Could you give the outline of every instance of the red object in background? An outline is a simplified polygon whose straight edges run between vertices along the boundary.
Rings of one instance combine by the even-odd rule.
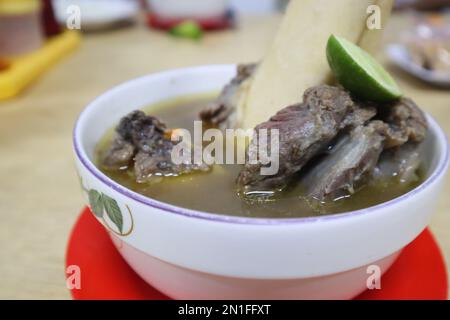
[[[165,300],[169,298],[150,286],[144,281],[128,266],[112,243],[106,231],[86,207],[76,223],[69,240],[66,259],[66,266],[77,265],[82,270],[81,281],[81,289],[72,289],[72,298],[81,300],[94,299],[110,299]],[[366,291],[355,299],[359,300],[392,300],[396,299],[407,300],[437,299],[442,300],[447,299],[447,277],[445,263],[438,246],[428,228],[405,248],[395,263],[383,277],[381,282],[382,290]]]
[[[42,0],[42,17],[44,34],[48,37],[56,35],[60,33],[61,32],[61,28],[56,20],[51,0]]]
[[[161,16],[152,11],[148,4],[147,0],[141,0],[142,7],[147,11],[147,21],[149,26],[156,29],[169,30],[174,27],[183,22],[188,20],[192,20],[199,24],[203,30],[209,31],[226,29],[231,28],[235,25],[235,13],[233,10],[229,9],[225,14],[214,17],[202,18],[194,18],[190,19],[189,17],[180,18],[166,17]]]
[[[192,19],[198,23],[204,30],[218,30],[225,29],[233,27],[234,23],[234,16],[232,12],[222,16],[213,18],[197,19]],[[148,22],[149,26],[158,29],[168,30],[185,21],[191,19],[182,18],[167,18],[161,17],[155,14],[149,13],[148,16]]]

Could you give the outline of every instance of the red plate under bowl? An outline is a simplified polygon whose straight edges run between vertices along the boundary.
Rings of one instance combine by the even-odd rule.
[[[144,281],[131,269],[118,252],[112,243],[107,232],[87,209],[84,209],[75,225],[69,240],[66,258],[66,266],[78,265],[81,271],[80,283],[81,288],[72,290],[73,299],[117,299],[160,300],[169,298],[150,286]],[[382,289],[367,291],[356,298],[364,300],[425,299],[447,299],[447,275],[444,260],[437,244],[430,231],[427,229],[405,248],[395,263],[383,277]]]

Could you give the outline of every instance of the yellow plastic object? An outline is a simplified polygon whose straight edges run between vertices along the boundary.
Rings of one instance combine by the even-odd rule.
[[[41,5],[39,0],[0,0],[0,14],[5,15],[12,15],[25,14],[39,10]]]
[[[0,100],[4,100],[18,95],[22,90],[59,60],[77,48],[81,39],[80,33],[73,31],[67,31],[52,38],[40,49],[30,54],[14,59],[9,60],[9,67],[0,72]]]

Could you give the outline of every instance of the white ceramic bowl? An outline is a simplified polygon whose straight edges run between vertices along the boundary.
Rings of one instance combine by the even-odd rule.
[[[244,218],[220,215],[181,208],[140,195],[114,182],[97,169],[94,163],[94,150],[97,143],[107,130],[118,123],[119,119],[130,111],[179,96],[218,90],[235,74],[235,67],[231,65],[197,67],[158,73],[127,82],[107,92],[88,105],[79,117],[74,132],[74,146],[78,171],[85,190],[95,190],[109,197],[110,209],[115,213],[113,221],[105,214],[99,220],[109,231],[119,251],[133,269],[146,281],[165,294],[178,299],[349,299],[365,290],[368,277],[368,266],[377,265],[383,273],[389,268],[403,247],[410,243],[427,225],[434,210],[448,164],[448,146],[445,135],[436,122],[428,116],[430,129],[425,145],[424,159],[428,178],[420,186],[406,194],[391,201],[362,210],[320,217],[285,219]],[[122,232],[114,223],[119,224],[122,218]]]

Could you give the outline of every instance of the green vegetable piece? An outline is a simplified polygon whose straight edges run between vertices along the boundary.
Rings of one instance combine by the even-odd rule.
[[[203,34],[203,29],[197,22],[190,20],[179,23],[170,30],[170,34],[174,36],[191,39],[199,39],[201,38]]]

